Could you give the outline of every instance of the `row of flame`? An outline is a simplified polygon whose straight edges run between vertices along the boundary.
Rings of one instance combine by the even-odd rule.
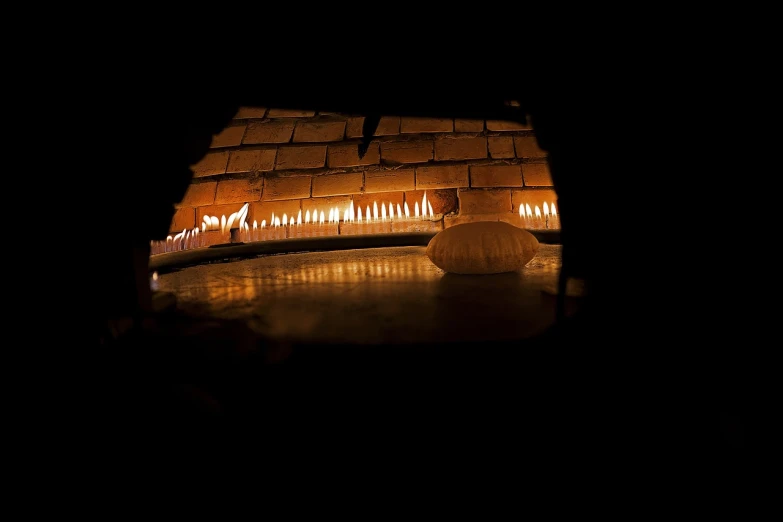
[[[204,216],[201,228],[201,232],[220,230],[223,234],[232,229],[235,222],[239,223],[238,228],[246,233],[251,229],[246,221],[249,204],[245,203],[240,210],[231,214],[227,219],[224,214],[219,221],[217,216]],[[388,203],[388,215],[386,206],[381,202],[380,209],[380,216],[378,202],[373,202],[372,219],[369,205],[367,205],[364,216],[366,222],[377,221],[386,221],[387,215],[389,220],[399,219],[404,213],[406,221],[411,218],[408,203],[404,202],[403,207],[398,203],[396,207],[396,217],[393,203]],[[525,220],[532,219],[545,221],[547,228],[559,217],[554,202],[550,204],[543,202],[543,215],[540,207],[536,204],[532,210],[528,203],[519,206],[519,216]],[[336,223],[340,221],[340,210],[334,207],[329,209],[328,218],[322,209],[319,216],[317,209],[312,213],[307,209],[304,218],[304,224],[315,224]],[[291,216],[290,221],[286,213],[279,217],[272,213],[269,226],[276,227],[303,224],[302,212],[300,209],[296,220]],[[432,205],[427,199],[425,191],[422,201],[420,216],[419,202],[415,201],[414,212],[414,219],[422,219],[434,216]],[[347,223],[364,222],[361,207],[355,208],[352,200],[350,206],[343,211],[342,221]],[[196,227],[191,231],[186,229],[172,237],[168,236],[167,241],[187,240],[191,235],[198,236],[200,228]],[[262,220],[260,226],[261,230],[267,226],[266,220]],[[255,219],[252,227],[255,231],[259,226]]]

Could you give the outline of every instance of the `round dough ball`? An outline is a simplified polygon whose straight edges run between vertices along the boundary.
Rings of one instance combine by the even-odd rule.
[[[539,242],[530,232],[504,222],[474,222],[455,225],[445,229],[434,236],[429,243],[426,252],[430,260],[438,267],[447,272],[459,274],[491,274],[515,271],[526,265],[536,254],[539,248]]]

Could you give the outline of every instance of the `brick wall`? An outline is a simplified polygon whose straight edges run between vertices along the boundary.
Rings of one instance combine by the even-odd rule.
[[[327,113],[257,108],[240,108],[229,127],[214,137],[209,154],[193,167],[194,178],[176,213],[170,229],[174,233],[200,225],[203,215],[228,215],[250,202],[247,221],[269,219],[272,213],[294,215],[299,211],[348,206],[352,200],[363,208],[376,200],[381,204],[420,201],[425,190],[436,214],[444,214],[444,225],[479,219],[514,219],[521,204],[539,205],[556,200],[544,153],[538,147],[530,127],[509,122],[430,118],[383,117],[366,156],[359,160],[357,150],[363,121],[362,117]]]

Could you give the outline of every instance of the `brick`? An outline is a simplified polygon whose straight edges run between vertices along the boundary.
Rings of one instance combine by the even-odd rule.
[[[293,142],[324,142],[339,141],[343,139],[345,132],[346,122],[342,121],[321,121],[319,122],[313,121],[311,122],[298,122],[295,128],[293,138]]]
[[[327,147],[323,145],[321,146],[291,146],[281,147],[278,149],[275,168],[277,170],[318,168],[324,167],[326,159],[326,153]]]
[[[476,165],[470,166],[470,183],[471,187],[521,187],[523,186],[521,165],[508,165],[498,164],[496,165]]]
[[[366,215],[366,210],[368,205],[372,212],[374,202],[376,202],[379,206],[379,217],[381,216],[380,205],[385,205],[388,213],[388,204],[392,204],[396,215],[397,209],[397,205],[400,205],[401,211],[404,204],[404,192],[386,192],[384,193],[377,193],[354,195],[353,199],[355,207],[361,207],[363,216]]]
[[[432,205],[434,214],[447,214],[452,212],[456,212],[458,199],[457,189],[444,189],[440,190],[429,190],[405,191],[405,199],[408,203],[411,213],[413,212],[413,204],[416,200],[421,204],[423,197],[426,191],[427,201]]]
[[[372,165],[376,165],[380,163],[380,150],[379,143],[375,142],[371,142],[365,156],[360,160],[358,156],[358,142],[354,143],[350,143],[337,145],[329,145],[327,153],[327,163],[330,168]]]
[[[252,228],[253,219],[257,221],[259,228],[263,220],[266,220],[268,226],[270,222],[272,213],[282,218],[283,214],[296,217],[301,207],[301,200],[295,198],[294,200],[272,201],[261,201],[251,203],[249,211],[253,216],[249,224]]]
[[[330,174],[313,177],[312,186],[312,194],[314,197],[339,195],[361,193],[363,186],[363,172],[355,172],[353,173],[348,173]]]
[[[426,133],[453,132],[454,126],[452,119],[438,118],[401,117],[400,133]]]
[[[205,215],[210,216],[216,216],[219,220],[224,214],[227,220],[234,212],[239,211],[243,205],[243,203],[233,203],[231,204],[225,204],[205,206],[196,208],[196,222],[200,229]],[[253,215],[251,203],[248,209],[248,214],[245,220],[252,226]]]
[[[217,185],[217,182],[207,182],[205,183],[191,183],[188,188],[181,202],[174,206],[179,207],[195,207],[209,205],[214,203]]]
[[[184,207],[176,210],[173,217],[169,228],[170,232],[175,233],[182,232],[183,229],[191,229],[195,227],[196,209],[191,207]]]
[[[373,136],[383,136],[398,135],[400,128],[400,117],[382,116],[376,130]],[[349,117],[346,128],[346,138],[353,138],[362,137],[362,130],[365,117]]]
[[[517,157],[522,158],[542,158],[547,156],[546,152],[539,148],[536,138],[531,136],[515,136],[514,139],[515,148]]]
[[[332,197],[318,197],[301,200],[302,213],[304,222],[307,210],[311,212],[311,220],[314,213],[323,211],[325,215],[325,222],[328,221],[329,211],[332,208],[338,208],[342,219],[343,212],[349,208],[352,200],[351,196],[334,196]]]
[[[243,142],[245,144],[282,143],[288,143],[291,139],[295,125],[295,121],[253,121],[248,123]]]
[[[346,138],[357,138],[362,136],[362,130],[363,124],[365,117],[349,117],[346,124]]]
[[[462,188],[469,186],[468,165],[442,165],[440,166],[416,167],[416,189],[422,189]]]
[[[264,118],[267,108],[257,107],[240,107],[237,113],[234,117],[234,119]]]
[[[492,222],[501,221],[511,224],[520,228],[524,228],[525,221],[517,215],[510,213],[498,213],[494,214],[479,214],[459,215],[445,216],[443,220],[444,229],[458,224],[477,222],[484,222],[488,221]]]
[[[511,131],[530,130],[533,128],[529,125],[516,122],[501,120],[486,120],[486,126],[487,130],[492,131]]]
[[[397,164],[419,163],[429,161],[433,159],[433,142],[426,140],[418,140],[416,141],[388,142],[381,143],[381,158],[384,163]]]
[[[450,160],[482,159],[487,157],[487,141],[486,137],[446,137],[436,139],[434,145],[435,152],[434,157],[436,161]]]
[[[520,204],[529,204],[531,208],[532,212],[537,204],[543,213],[543,203],[546,202],[550,205],[553,203],[557,203],[557,196],[554,190],[548,189],[523,189],[519,190],[512,190],[512,212],[518,215],[519,207]]]
[[[260,149],[256,150],[239,150],[231,151],[226,173],[242,173],[249,172],[251,173],[263,171],[270,171],[274,169],[274,165],[277,149]]]
[[[265,179],[264,190],[262,194],[262,200],[267,201],[294,199],[309,198],[311,194],[311,176],[291,176],[289,177],[269,177]]]
[[[393,233],[414,232],[440,232],[443,228],[443,224],[441,220],[434,221],[427,219],[421,220],[412,220],[392,221],[391,228]]]
[[[299,110],[287,109],[271,108],[268,110],[267,117],[270,118],[292,118],[311,117],[315,115],[315,111]]]
[[[541,163],[539,164],[526,164],[522,165],[522,172],[525,186],[553,186],[553,183],[549,169],[548,164]]]
[[[488,144],[489,156],[494,159],[509,158],[514,158],[515,156],[513,138],[510,136],[493,136],[487,138]]]
[[[218,148],[238,146],[240,145],[246,129],[246,125],[242,125],[238,126],[232,126],[224,128],[222,131],[214,136],[210,145],[210,148]]]
[[[372,193],[392,191],[415,190],[415,173],[414,169],[396,169],[394,170],[383,170],[365,171],[365,185],[364,190],[368,193]]]
[[[454,124],[454,132],[465,132],[478,133],[484,131],[484,120],[455,119]]]
[[[260,199],[263,186],[263,178],[257,179],[247,179],[225,180],[219,182],[218,184],[214,203],[219,204],[242,203],[256,201]]]
[[[467,190],[459,192],[460,215],[467,214],[490,214],[512,212],[511,190],[495,189],[497,190]]]
[[[229,151],[222,151],[220,152],[209,152],[197,163],[191,166],[195,177],[203,177],[205,176],[225,174],[229,156]]]

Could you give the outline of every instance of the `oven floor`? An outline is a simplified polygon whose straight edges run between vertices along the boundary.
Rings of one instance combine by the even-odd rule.
[[[555,285],[560,266],[561,245],[542,245],[537,256],[520,272],[478,276],[446,274],[431,263],[425,253],[425,247],[401,247],[289,254],[190,267],[159,276],[159,289],[176,294],[178,311],[190,316],[243,321],[256,333],[267,338],[304,343],[392,344],[511,340],[527,338],[540,333],[554,322],[555,297],[541,290]]]

